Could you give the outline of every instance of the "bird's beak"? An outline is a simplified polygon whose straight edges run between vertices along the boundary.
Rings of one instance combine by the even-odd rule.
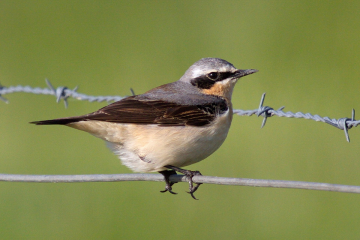
[[[245,76],[248,75],[258,72],[258,70],[254,69],[248,69],[244,70],[238,69],[240,70],[235,71],[233,77],[236,78],[240,78]]]

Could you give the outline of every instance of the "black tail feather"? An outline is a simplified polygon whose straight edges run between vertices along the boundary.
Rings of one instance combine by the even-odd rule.
[[[65,125],[76,122],[82,121],[85,120],[79,117],[71,117],[69,118],[63,118],[48,120],[38,121],[30,122],[31,124],[42,125]]]

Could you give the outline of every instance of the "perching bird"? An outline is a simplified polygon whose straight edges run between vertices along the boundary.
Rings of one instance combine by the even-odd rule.
[[[170,175],[180,172],[188,177],[191,196],[196,199],[193,194],[198,188],[200,184],[193,185],[192,177],[201,173],[180,168],[198,162],[209,156],[221,146],[227,136],[232,121],[233,113],[231,98],[234,86],[239,78],[257,72],[255,69],[241,70],[236,68],[230,63],[222,59],[214,58],[203,58],[192,65],[179,80],[174,82],[157,87],[143,94],[127,97],[87,115],[32,122],[38,125],[48,125],[57,124],[64,125],[85,131],[105,141],[107,145],[121,160],[123,164],[135,172],[153,172],[157,171],[164,176],[166,184],[165,191],[175,194],[172,190],[173,183],[169,179]]]

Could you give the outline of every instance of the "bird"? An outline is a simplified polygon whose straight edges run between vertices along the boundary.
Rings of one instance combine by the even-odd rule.
[[[239,78],[258,72],[256,69],[238,69],[232,64],[225,60],[218,58],[203,58],[193,64],[189,68],[179,80],[154,88],[142,94],[127,97],[86,115],[30,122],[37,125],[63,125],[87,132],[105,141],[107,146],[119,157],[123,165],[135,172],[158,172],[163,175],[166,184],[164,192],[176,193],[171,190],[174,183],[170,181],[170,176],[178,172],[186,175],[189,183],[189,192],[195,200],[194,192],[199,188],[201,183],[193,183],[192,176],[201,175],[199,171],[184,170],[183,167],[196,163],[206,158],[216,151],[226,139],[233,118],[233,109],[231,99],[234,87]]]

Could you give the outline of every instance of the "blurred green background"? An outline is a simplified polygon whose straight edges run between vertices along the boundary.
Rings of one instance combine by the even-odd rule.
[[[239,81],[232,98],[235,109],[257,109],[262,92],[267,92],[265,104],[277,108],[284,105],[287,111],[301,111],[333,118],[350,117],[352,108],[360,109],[359,79],[360,73],[360,1],[73,1],[17,1],[1,0],[0,5],[0,81],[3,86],[24,85],[44,87],[46,77],[56,86],[79,87],[79,92],[94,95],[130,95],[130,87],[138,94],[157,86],[179,79],[189,66],[202,57],[219,57],[227,60],[239,68],[254,68],[260,71]],[[159,193],[165,183],[145,182],[48,184],[0,182],[1,239],[260,239],[360,239],[360,195],[303,190],[242,187],[235,186],[203,185],[196,195],[200,200],[195,202],[186,192],[188,185],[183,182],[174,186],[177,196]],[[356,128],[349,131],[352,143],[347,143],[343,132],[326,124],[302,119],[271,118],[264,129],[260,129],[262,118],[235,116],[229,135],[222,147],[209,158],[188,168],[213,176],[308,181],[360,185],[360,131]],[[102,141],[82,132],[60,126],[42,127],[27,124],[31,121],[84,114],[101,108],[106,103],[92,103],[70,100],[68,110],[51,96],[17,93],[5,96],[11,103],[0,103],[0,172],[18,174],[88,174],[131,173],[104,145]]]

